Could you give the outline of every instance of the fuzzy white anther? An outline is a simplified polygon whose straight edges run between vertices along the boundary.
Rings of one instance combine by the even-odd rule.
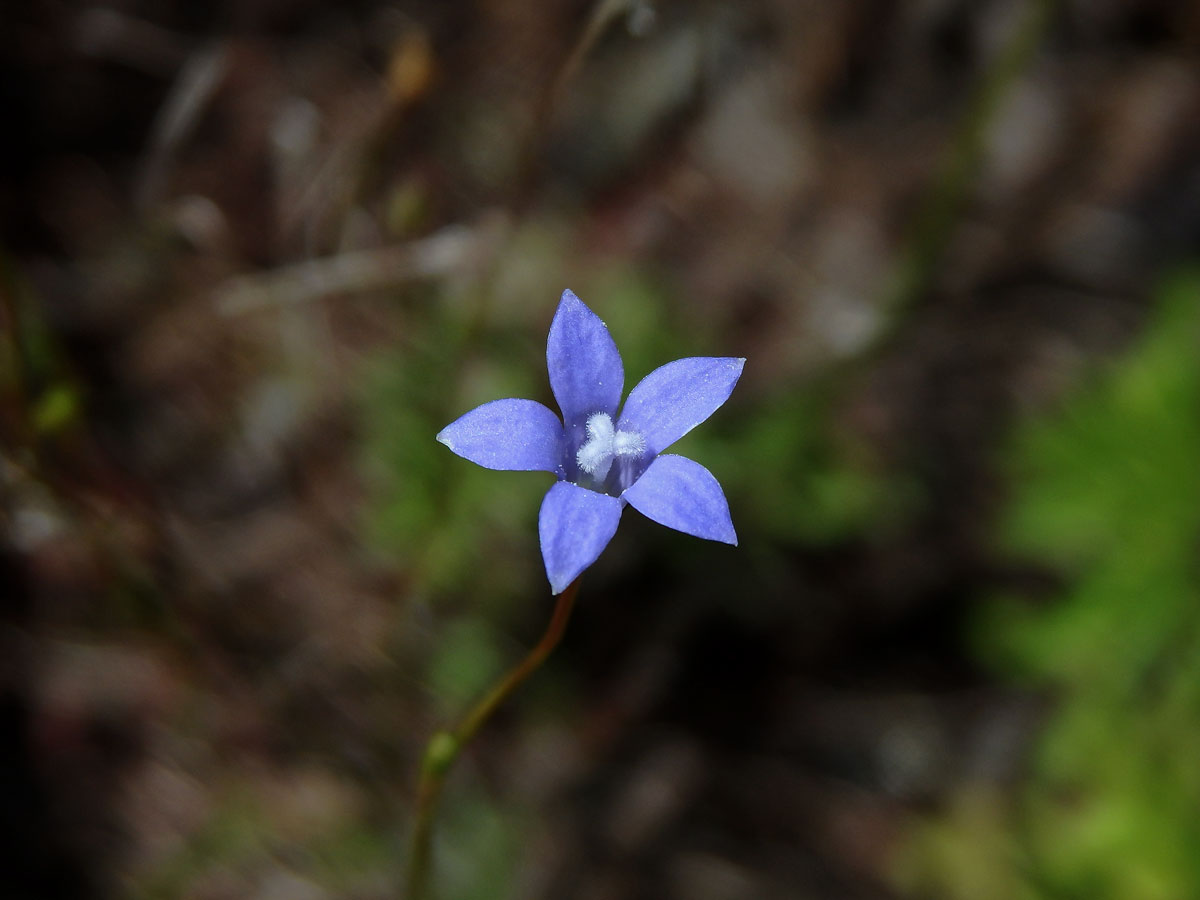
[[[586,423],[586,431],[588,439],[579,449],[576,456],[576,462],[580,469],[597,481],[603,481],[609,473],[614,457],[619,456],[637,456],[644,452],[646,444],[644,437],[636,432],[616,431],[611,418],[607,413],[599,412],[589,417]]]
[[[646,445],[644,437],[636,432],[617,431],[614,437],[613,446],[613,453],[618,456],[637,456],[645,451]]]

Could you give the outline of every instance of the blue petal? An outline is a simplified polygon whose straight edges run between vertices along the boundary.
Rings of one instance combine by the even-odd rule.
[[[604,323],[571,290],[565,290],[551,325],[547,346],[547,358],[550,384],[568,429],[581,426],[592,413],[605,412],[615,419],[624,383],[623,365],[617,348]]]
[[[621,431],[635,430],[645,438],[648,450],[654,454],[661,452],[706,419],[727,400],[741,373],[746,359],[698,357],[676,360],[653,371],[633,388],[625,404],[618,426]]]
[[[467,413],[441,431],[436,439],[459,455],[488,469],[559,472],[563,459],[563,428],[557,416],[542,404],[526,399],[502,399],[487,403]]]
[[[737,539],[726,500],[717,479],[703,466],[682,456],[667,454],[655,459],[637,481],[621,496],[639,511],[656,522],[694,536],[736,545]]]
[[[554,595],[560,593],[584,570],[596,560],[616,532],[623,505],[618,498],[586,489],[566,481],[559,481],[546,493],[539,515],[539,536],[547,574]]]

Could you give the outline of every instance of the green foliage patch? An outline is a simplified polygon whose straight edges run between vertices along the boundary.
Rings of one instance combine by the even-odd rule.
[[[1200,896],[1200,563],[1200,301],[1200,273],[1190,272],[1169,281],[1141,338],[1123,359],[1055,416],[1021,426],[1013,444],[1014,495],[1001,533],[1006,550],[1056,568],[1066,586],[1048,601],[1010,595],[988,604],[975,632],[980,653],[1013,679],[1046,693],[1055,701],[1025,779],[1011,797],[995,786],[971,785],[940,818],[919,828],[901,863],[901,881],[919,894],[949,897],[1036,897],[1147,900]],[[980,894],[977,882],[985,871],[990,889]]]

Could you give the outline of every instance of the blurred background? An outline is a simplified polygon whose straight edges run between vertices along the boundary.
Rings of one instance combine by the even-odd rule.
[[[1200,894],[1200,6],[1173,0],[601,0],[98,2],[35,0],[0,11],[0,822],[0,894],[10,898],[395,898],[423,744],[536,641],[552,609],[535,534],[546,475],[478,470],[433,441],[438,429],[481,402],[510,395],[550,401],[543,344],[560,291],[570,286],[607,322],[624,355],[628,384],[679,355],[747,356],[746,374],[724,409],[678,446],[722,481],[742,544],[735,549],[691,539],[628,513],[614,542],[587,575],[563,646],[477,739],[446,787],[436,839],[440,898],[1180,899]]]

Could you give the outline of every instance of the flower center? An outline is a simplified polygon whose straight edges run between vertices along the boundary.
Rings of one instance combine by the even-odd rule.
[[[576,461],[579,468],[597,481],[602,482],[607,477],[615,456],[636,457],[645,451],[645,439],[639,433],[631,431],[616,431],[611,418],[607,413],[599,412],[590,416],[586,423],[587,440],[579,449],[576,455]]]

